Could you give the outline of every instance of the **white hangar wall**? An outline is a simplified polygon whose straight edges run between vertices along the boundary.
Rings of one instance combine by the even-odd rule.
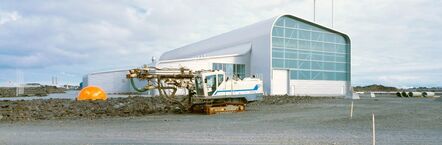
[[[137,92],[131,87],[130,80],[126,78],[126,74],[128,73],[128,70],[113,70],[115,71],[110,71],[100,72],[88,74],[83,77],[83,83],[84,87],[91,86],[96,86],[102,88],[105,92],[109,94],[128,93]],[[138,80],[135,80],[135,84],[139,87],[142,87],[147,84]]]
[[[252,50],[250,56],[250,70],[252,74],[258,74],[262,75],[264,91],[266,95],[271,93],[271,64],[270,59],[271,61],[270,53],[271,55],[271,50],[269,49],[270,43],[270,31],[269,34],[264,35],[257,37],[252,40],[251,41],[253,45],[252,46]]]
[[[317,80],[313,81],[305,80],[290,80],[290,84],[288,89],[289,91],[289,95],[306,96],[342,96],[346,95],[347,88],[346,86],[346,82],[344,81],[331,81]]]

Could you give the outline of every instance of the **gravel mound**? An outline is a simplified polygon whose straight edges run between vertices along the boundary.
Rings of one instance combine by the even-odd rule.
[[[264,96],[262,100],[251,103],[250,105],[270,105],[275,104],[273,105],[291,104],[310,103],[317,100],[331,99],[335,99],[335,97],[319,97],[301,96]]]
[[[79,101],[64,99],[46,99],[10,101],[0,101],[0,121],[12,121],[44,120],[65,119],[80,119],[84,118],[88,119],[110,117],[118,117],[141,116],[150,114],[183,113],[177,104],[171,104],[162,98],[160,97],[145,97],[135,96],[137,97],[117,98],[111,98],[105,101]],[[264,96],[262,100],[250,103],[248,104],[257,106],[266,105],[299,104],[302,103],[311,103],[316,100],[333,99],[332,97],[320,97],[298,96]]]
[[[22,94],[17,95],[21,97],[32,96],[47,96],[48,94],[55,93],[65,93],[66,89],[62,88],[58,88],[54,86],[42,86],[38,87],[27,87],[23,88],[23,94]],[[17,92],[16,87],[0,87],[0,97],[15,97]]]
[[[129,116],[139,116],[156,113],[176,113],[176,107],[168,103],[160,97],[130,97],[126,98],[111,98],[106,101],[78,101],[63,99],[34,100],[22,101],[0,101],[0,121],[10,121],[33,120],[44,120],[60,119],[91,118],[96,118],[118,116],[124,117]]]

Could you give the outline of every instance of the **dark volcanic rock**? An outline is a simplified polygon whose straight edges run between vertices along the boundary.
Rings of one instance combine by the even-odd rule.
[[[170,108],[167,102],[158,97],[129,97],[127,98],[111,98],[105,101],[78,101],[63,99],[53,99],[43,100],[43,99],[24,101],[0,101],[0,121],[38,120],[59,119],[74,118],[97,118],[111,116],[138,116],[155,113],[171,113],[175,110],[167,109]]]
[[[23,94],[22,94],[17,95],[23,97],[30,96],[47,96],[48,94],[55,93],[65,93],[66,89],[62,88],[58,88],[54,86],[41,86],[37,87],[24,87],[23,90]],[[15,97],[17,92],[16,87],[0,87],[0,97]]]
[[[318,100],[322,100],[327,99],[332,100],[336,98],[337,97],[319,97],[301,96],[264,96],[262,100],[251,103],[249,104],[252,105],[253,105],[272,104],[276,105],[289,104],[293,104],[306,103],[310,103],[313,101]]]

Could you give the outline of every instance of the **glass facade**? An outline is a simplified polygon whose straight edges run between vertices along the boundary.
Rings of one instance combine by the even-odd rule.
[[[290,78],[293,80],[334,80],[345,81],[350,79],[349,75],[350,63],[350,44],[343,36],[326,30],[306,23],[289,17],[284,16],[278,19],[273,27],[272,36],[272,65],[273,69],[290,69]]]
[[[232,77],[234,75],[242,79],[246,76],[245,64],[233,64],[217,63],[213,63],[212,69],[215,70],[223,70],[226,74],[227,77]]]

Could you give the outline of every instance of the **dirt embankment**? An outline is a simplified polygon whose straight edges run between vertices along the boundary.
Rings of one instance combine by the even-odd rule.
[[[9,121],[32,120],[43,120],[62,119],[85,118],[96,118],[118,116],[138,116],[155,113],[167,113],[176,111],[175,107],[169,104],[159,97],[129,97],[127,98],[111,98],[106,101],[78,101],[63,99],[55,99],[41,100],[43,99],[24,101],[0,101],[0,121]]]
[[[251,103],[248,105],[274,105],[291,104],[310,103],[317,100],[331,99],[335,99],[338,97],[319,97],[301,96],[264,96],[262,100]]]
[[[43,99],[22,101],[0,101],[0,121],[44,120],[63,119],[94,118],[113,117],[118,116],[122,117],[133,116],[139,116],[157,113],[182,113],[178,106],[169,103],[160,97],[138,97],[118,98],[111,98],[106,101],[79,101],[63,99],[49,99],[45,100]],[[250,105],[258,106],[265,105],[279,105],[293,103],[297,104],[304,103],[310,103],[316,100],[325,99],[334,99],[329,97],[318,97],[296,96],[265,96],[262,100],[247,104]]]
[[[23,91],[21,94],[17,95],[17,88],[15,87],[0,87],[0,97],[14,97],[18,96],[22,97],[31,96],[47,96],[48,94],[55,93],[65,93],[66,89],[62,88],[58,88],[54,86],[42,86],[38,87],[25,87],[24,86]]]

